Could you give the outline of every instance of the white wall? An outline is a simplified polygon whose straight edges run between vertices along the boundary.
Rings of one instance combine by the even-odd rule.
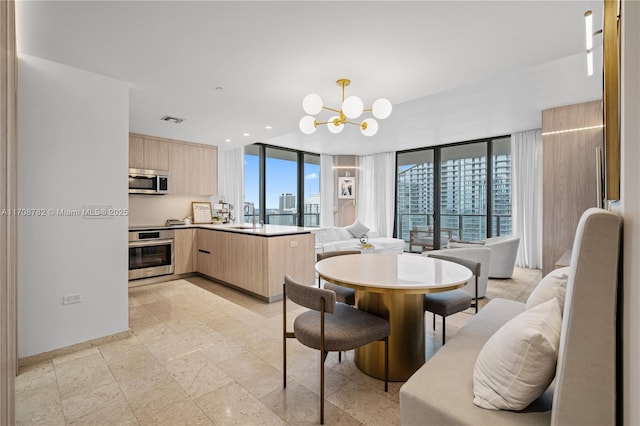
[[[160,196],[152,195],[133,194],[129,196],[129,207],[130,211],[129,222],[130,227],[131,226],[164,225],[167,219],[182,219],[192,216],[192,202],[207,202],[211,201],[210,197],[204,196],[182,196],[164,195]]]
[[[640,405],[636,402],[640,401],[640,365],[637,361],[640,357],[640,264],[637,260],[640,256],[640,197],[638,186],[640,179],[640,119],[640,3],[635,1],[624,1],[622,15],[623,40],[622,45],[623,52],[622,73],[622,161],[621,206],[624,222],[624,261],[623,274],[624,286],[623,293],[624,301],[623,312],[624,316],[623,347],[624,425],[640,425]]]
[[[74,210],[93,205],[107,205],[119,209],[127,209],[128,129],[128,83],[22,54],[19,58],[19,204],[21,208],[44,209],[43,216],[20,217],[18,239],[19,251],[18,282],[19,300],[18,335],[19,358],[128,330],[127,236],[128,218],[124,216],[101,219],[63,216],[49,210],[64,209]],[[80,293],[83,302],[76,304],[62,305],[62,296]]]

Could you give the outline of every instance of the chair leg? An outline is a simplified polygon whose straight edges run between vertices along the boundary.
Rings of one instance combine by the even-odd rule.
[[[478,307],[479,302],[478,295],[478,278],[476,275],[475,284],[475,315],[476,313],[477,315],[479,306]]]
[[[446,318],[444,315],[442,318],[442,346],[444,346],[445,342],[445,336],[446,322]]]
[[[437,314],[433,313],[433,322],[432,327],[433,325],[433,330],[437,329],[436,328],[436,315]]]
[[[321,362],[320,371],[320,377],[321,381],[320,386],[320,424],[323,425],[324,423],[324,387],[325,389],[324,382],[325,379],[324,374],[324,361],[326,357],[327,353],[321,351],[320,358],[320,364]]]
[[[286,323],[286,287],[283,282],[283,388],[286,388],[286,342],[287,338]]]
[[[384,340],[385,346],[385,392],[388,392],[388,383],[389,361],[388,363],[389,355],[388,338],[387,336]]]
[[[339,351],[338,352],[339,362],[341,362],[341,353],[343,352]]]

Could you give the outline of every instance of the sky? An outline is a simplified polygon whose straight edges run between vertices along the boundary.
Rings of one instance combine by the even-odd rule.
[[[266,157],[266,209],[279,209],[279,198],[282,193],[291,193],[295,195],[297,193],[296,162],[285,160]],[[245,201],[254,203],[257,209],[259,206],[259,157],[255,155],[245,155]],[[305,163],[304,197],[320,193],[320,165]]]

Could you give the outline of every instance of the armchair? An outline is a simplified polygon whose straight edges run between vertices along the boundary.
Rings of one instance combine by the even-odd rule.
[[[488,278],[511,278],[515,264],[520,238],[516,236],[501,236],[497,237],[487,238],[484,242],[480,241],[476,242],[470,242],[450,241],[447,248],[458,248],[483,247],[491,249],[491,257],[488,274]]]

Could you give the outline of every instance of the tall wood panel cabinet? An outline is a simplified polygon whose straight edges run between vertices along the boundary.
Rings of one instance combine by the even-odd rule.
[[[597,194],[596,149],[603,149],[603,113],[601,100],[545,110],[542,113],[543,156],[543,271],[545,275],[553,269],[556,262],[568,250],[572,249],[576,227],[583,212],[588,208],[597,206]]]

